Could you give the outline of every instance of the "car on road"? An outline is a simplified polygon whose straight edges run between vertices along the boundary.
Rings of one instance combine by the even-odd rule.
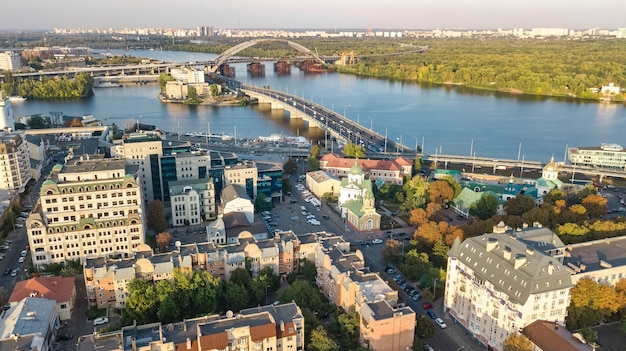
[[[429,310],[434,308],[434,306],[432,304],[428,303],[424,303],[423,305],[423,309],[425,310]]]
[[[22,250],[21,252],[21,256],[24,257],[27,255],[28,251],[26,250]]]
[[[11,269],[10,268],[6,268],[4,272],[4,275],[9,275],[11,273]]]
[[[392,267],[386,267],[385,270],[386,273],[391,274],[395,273],[396,271],[396,269]]]
[[[327,215],[323,215],[322,218],[326,220],[330,219],[329,218],[329,216]]]
[[[22,257],[19,257],[18,261],[19,263],[23,263],[25,261],[25,257],[24,256],[20,256]]]
[[[19,271],[19,268],[16,268],[12,270],[10,275],[12,276],[10,277],[15,277]]]
[[[434,351],[434,350],[430,345],[426,344],[424,344],[423,349],[425,351]]]
[[[291,221],[295,221],[299,220],[299,216],[294,216],[290,218]]]
[[[438,318],[436,314],[432,310],[428,310],[427,313],[428,316],[433,319],[437,319]]]
[[[435,321],[435,322],[440,328],[445,329],[447,326],[445,322],[440,318],[436,318]]]
[[[380,239],[377,238],[372,240],[372,244],[381,244],[384,242]]]
[[[107,317],[99,317],[95,319],[94,318],[93,325],[95,326],[105,324],[109,321]]]
[[[418,301],[421,299],[421,294],[419,293],[415,293],[411,298],[415,301],[417,302]]]
[[[291,198],[290,203],[298,203],[298,200],[294,199],[292,199]]]

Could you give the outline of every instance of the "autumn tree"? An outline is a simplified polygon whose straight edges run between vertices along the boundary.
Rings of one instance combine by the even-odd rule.
[[[168,223],[165,214],[164,206],[161,201],[157,199],[149,203],[148,208],[148,224],[149,228],[153,229],[156,233],[160,233],[165,231],[168,227]]]
[[[403,189],[405,194],[405,198],[402,207],[407,212],[425,205],[427,200],[428,187],[429,187],[428,181],[420,176],[418,175],[413,177],[408,181],[404,184]]]
[[[583,278],[570,290],[571,302],[574,306],[581,307],[587,307],[601,312],[605,315],[609,315],[616,312],[620,308],[623,303],[619,295],[614,288],[606,284],[602,284],[594,281],[588,278]]]
[[[505,340],[503,347],[503,351],[532,351],[533,347],[532,342],[525,336],[521,334],[517,333],[510,333]]]
[[[599,218],[607,213],[608,209],[607,204],[607,199],[600,195],[594,194],[590,194],[582,199],[582,204],[587,210],[587,212],[590,218]]]
[[[161,252],[166,252],[172,237],[170,233],[165,231],[156,235],[156,240],[157,244],[160,249]]]
[[[412,210],[410,213],[409,223],[414,226],[417,227],[421,226],[421,225],[426,223],[429,221],[429,217],[424,209],[420,208],[419,208]]]
[[[442,180],[438,180],[430,183],[428,190],[429,198],[430,201],[442,205],[450,201],[454,198],[454,190],[447,181]]]
[[[83,124],[79,118],[73,118],[70,123],[69,126],[70,128],[83,127]]]
[[[402,250],[402,244],[400,241],[391,239],[386,241],[385,246],[381,252],[381,256],[387,265],[392,260],[400,255]]]
[[[353,143],[347,143],[342,150],[343,153],[346,157],[351,158],[356,158],[363,159],[365,156],[365,150],[363,146],[359,146]]]
[[[321,153],[321,147],[318,145],[316,144],[312,146],[310,150],[310,156],[315,158],[319,158]]]

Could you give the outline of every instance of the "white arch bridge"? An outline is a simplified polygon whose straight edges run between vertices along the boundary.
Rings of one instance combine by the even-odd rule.
[[[290,47],[298,51],[310,56],[320,63],[325,65],[325,61],[318,55],[314,52],[300,44],[294,42],[289,40],[283,39],[256,39],[248,41],[236,45],[222,53],[213,60],[213,64],[208,70],[209,72],[214,73],[218,70],[221,65],[225,63],[228,59],[247,48],[263,43],[272,42],[281,42],[286,44]]]

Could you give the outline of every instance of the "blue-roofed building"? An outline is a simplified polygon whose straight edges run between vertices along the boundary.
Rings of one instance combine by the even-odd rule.
[[[56,301],[42,298],[27,297],[0,314],[0,350],[36,350],[47,351],[53,349],[53,342],[56,338],[57,332],[60,326],[59,315],[56,307],[57,305]]]

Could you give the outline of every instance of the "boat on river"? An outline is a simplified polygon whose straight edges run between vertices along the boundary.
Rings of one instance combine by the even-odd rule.
[[[8,98],[10,102],[15,103],[23,102],[27,101],[27,98],[19,96],[9,96]]]
[[[108,82],[102,82],[94,84],[94,88],[114,88],[121,87],[122,85],[118,83],[110,82],[106,81]]]

